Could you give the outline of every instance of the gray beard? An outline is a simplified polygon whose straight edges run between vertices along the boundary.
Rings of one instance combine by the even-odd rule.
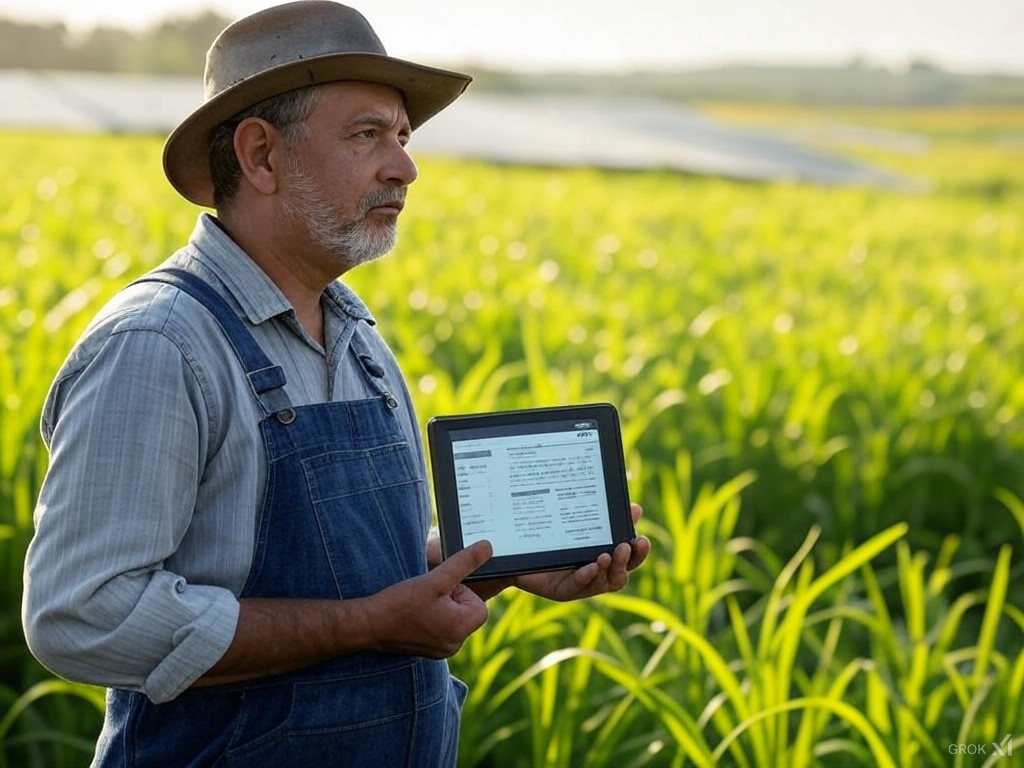
[[[378,259],[393,249],[397,241],[397,226],[392,222],[376,225],[365,218],[371,209],[405,197],[405,189],[396,190],[386,189],[370,193],[361,198],[355,219],[339,220],[337,210],[330,205],[312,176],[302,167],[292,166],[288,178],[289,191],[284,203],[287,214],[292,218],[303,223],[312,240],[336,261],[340,274],[359,265]]]

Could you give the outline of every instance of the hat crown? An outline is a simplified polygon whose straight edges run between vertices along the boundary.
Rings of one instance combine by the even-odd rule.
[[[211,46],[207,54],[204,78],[205,98],[209,99],[247,79],[277,67],[316,57],[341,53],[387,55],[385,48],[365,17],[356,9],[337,3],[324,0],[300,0],[262,11],[240,20],[224,29]]]

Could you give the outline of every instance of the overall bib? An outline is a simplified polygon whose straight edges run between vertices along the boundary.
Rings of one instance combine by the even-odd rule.
[[[359,598],[426,571],[424,521],[429,515],[417,462],[395,414],[397,403],[387,389],[382,369],[349,324],[350,348],[378,398],[292,407],[285,392],[284,371],[270,362],[229,304],[199,278],[182,270],[165,269],[144,279],[173,284],[201,301],[220,323],[244,367],[263,414],[260,426],[268,463],[267,488],[258,526],[253,561],[240,597]],[[455,766],[460,710],[467,689],[449,673],[446,661],[366,652],[350,655],[292,673],[236,684],[190,689],[168,703],[154,704],[141,693],[115,689],[108,690],[106,718],[95,757],[96,767],[313,766],[429,768]]]

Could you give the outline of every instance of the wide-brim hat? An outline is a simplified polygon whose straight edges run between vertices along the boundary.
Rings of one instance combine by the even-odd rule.
[[[389,85],[402,92],[408,117],[413,130],[454,101],[472,81],[470,76],[390,57],[368,21],[355,9],[327,0],[300,0],[261,11],[235,22],[222,31],[208,50],[204,79],[206,100],[171,132],[164,146],[163,163],[167,179],[182,196],[199,205],[213,207],[213,187],[209,166],[209,146],[212,133],[217,126],[260,101],[304,86],[347,80],[364,81]]]

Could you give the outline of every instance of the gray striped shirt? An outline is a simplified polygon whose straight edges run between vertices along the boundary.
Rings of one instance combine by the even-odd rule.
[[[170,700],[183,691],[220,658],[232,640],[238,614],[237,596],[248,574],[265,482],[265,457],[258,427],[261,414],[237,360],[212,316],[189,296],[169,286],[146,282],[123,290],[95,318],[57,374],[44,406],[42,430],[51,457],[35,513],[36,532],[25,565],[24,625],[31,649],[45,665],[64,678],[143,692],[155,702]],[[330,285],[323,298],[326,345],[322,348],[300,325],[290,304],[264,273],[207,214],[201,214],[190,242],[167,262],[198,274],[223,294],[238,311],[269,358],[285,370],[288,394],[295,405],[376,397],[344,339],[346,326],[354,323],[380,363],[425,477],[422,446],[411,400],[395,360],[362,302],[340,282]]]

